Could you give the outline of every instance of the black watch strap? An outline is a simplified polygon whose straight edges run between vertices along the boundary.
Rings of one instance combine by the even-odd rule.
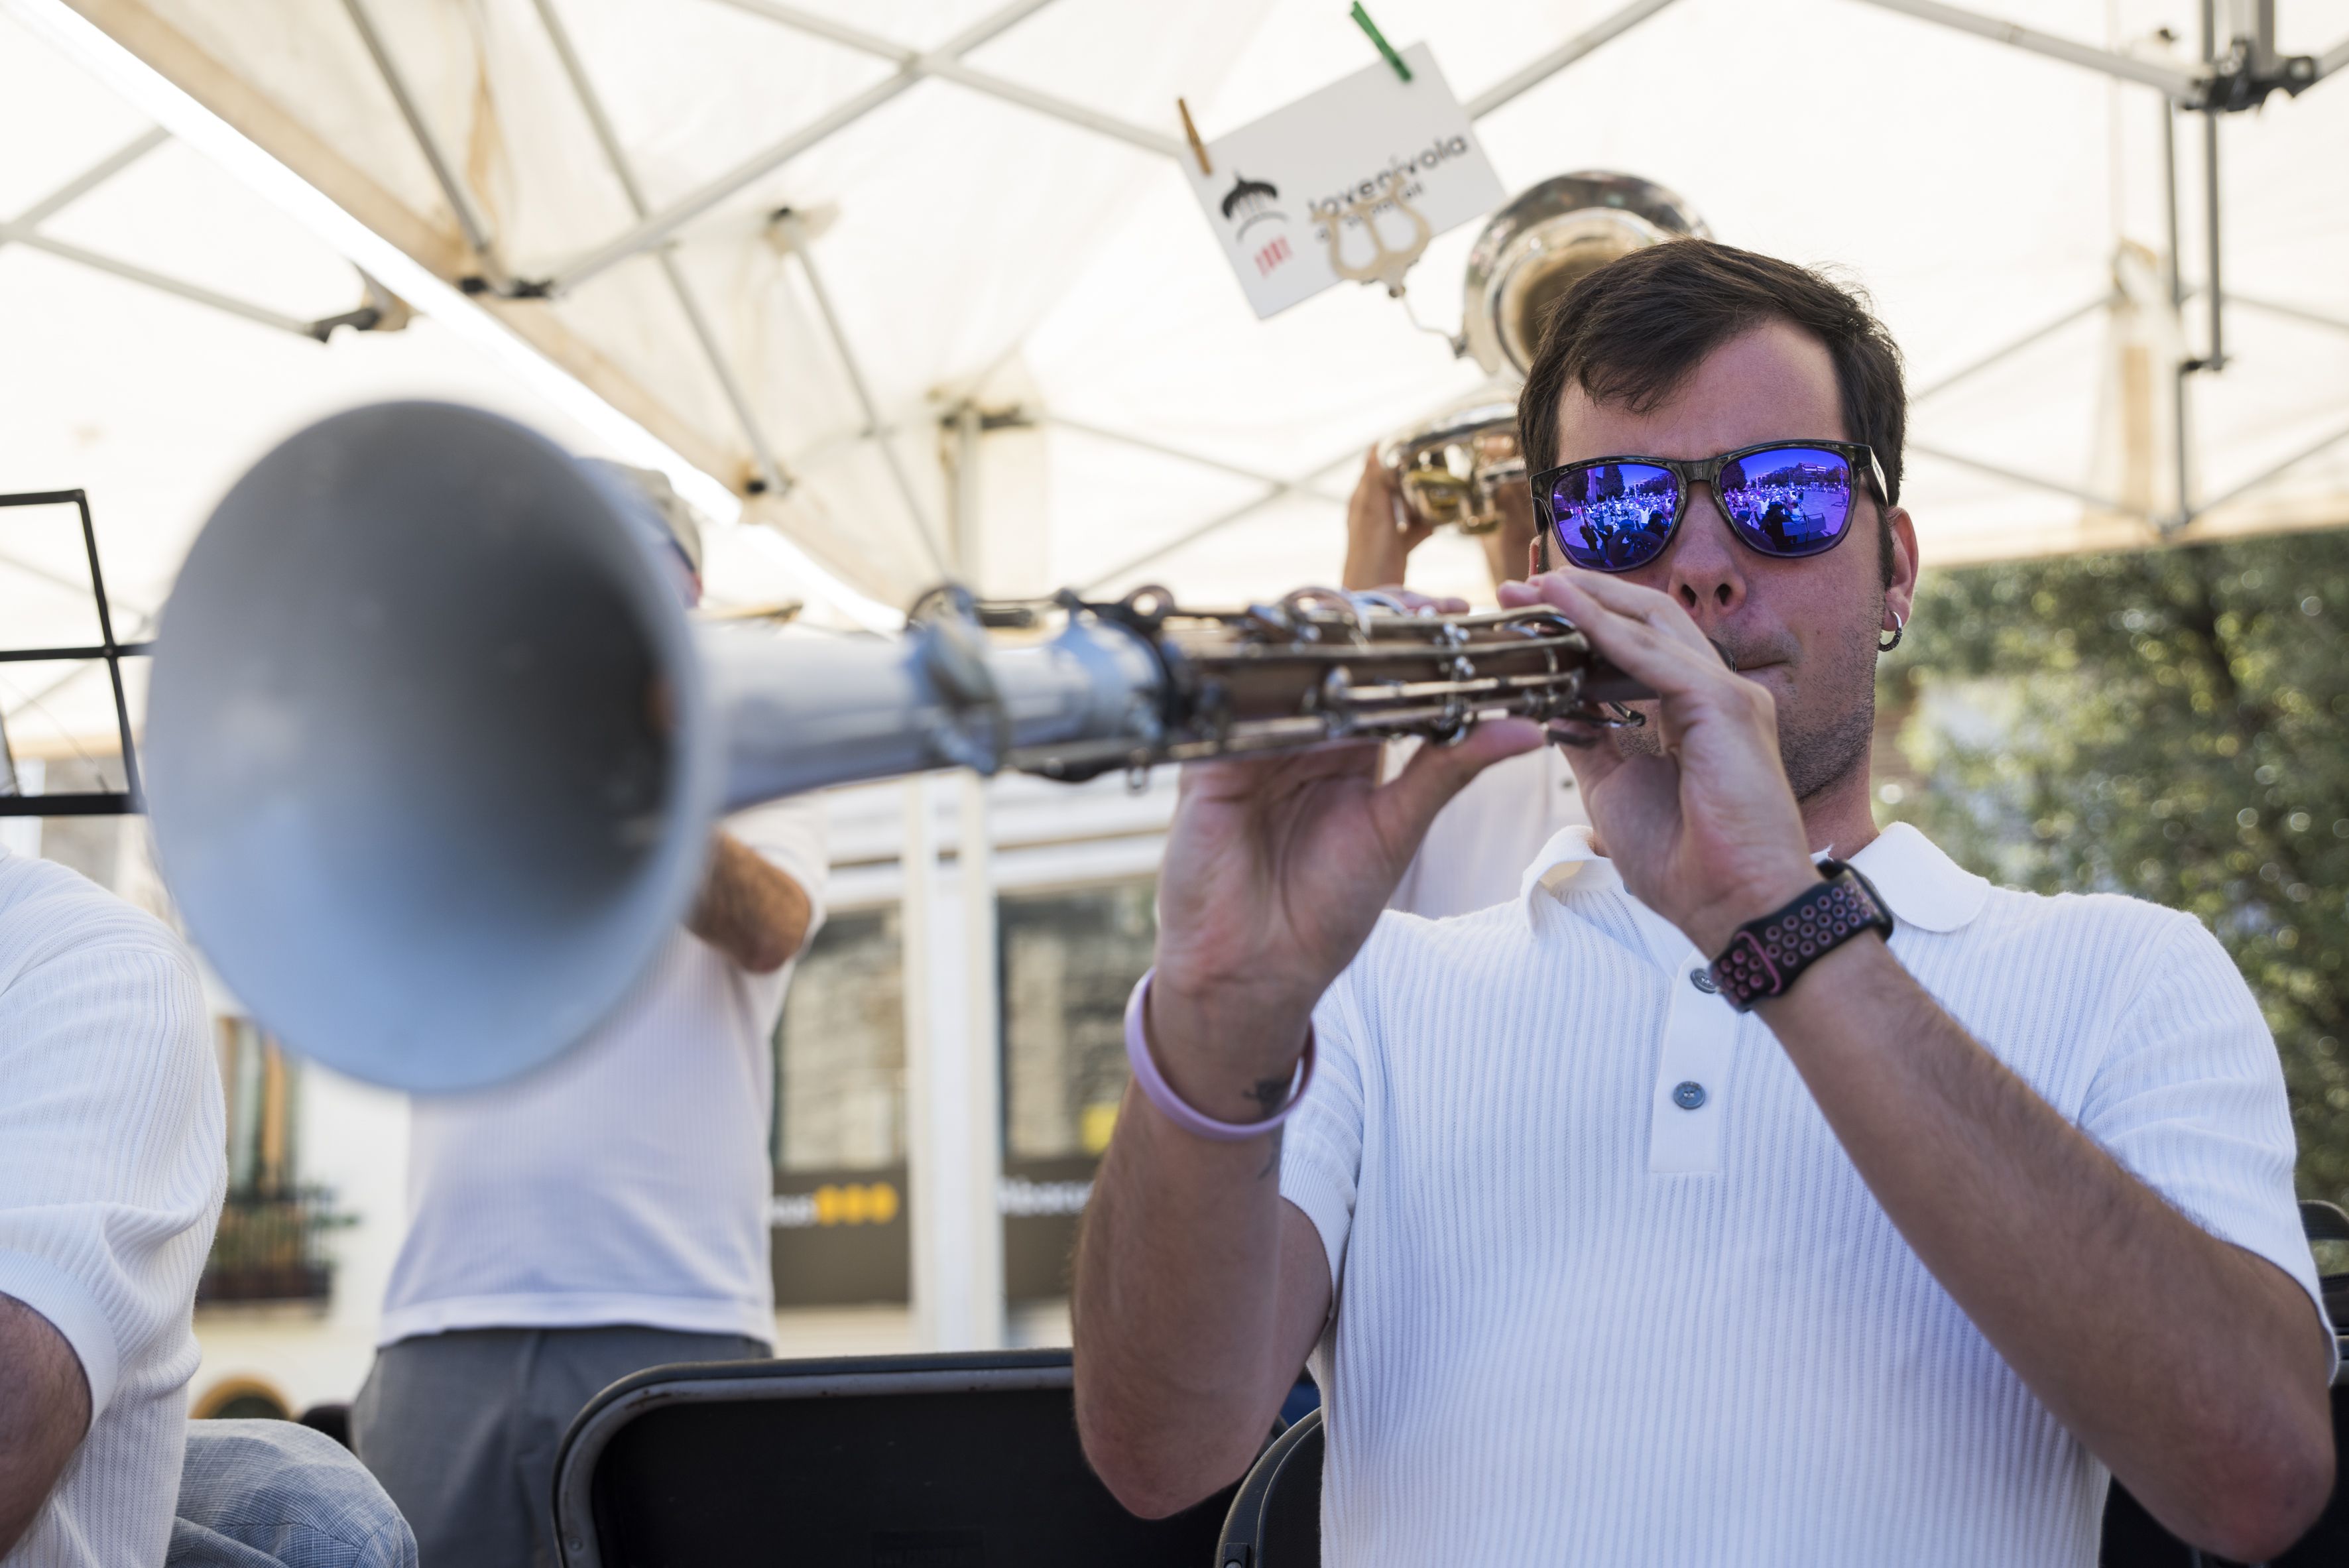
[[[1709,970],[1721,996],[1740,1012],[1751,1011],[1759,1003],[1785,994],[1805,969],[1837,946],[1866,931],[1875,930],[1889,940],[1894,930],[1893,919],[1874,888],[1861,873],[1844,862],[1828,859],[1818,865],[1824,880],[1775,912],[1742,925]]]

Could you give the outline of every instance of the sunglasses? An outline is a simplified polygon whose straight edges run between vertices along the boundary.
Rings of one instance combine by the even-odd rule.
[[[1889,487],[1871,447],[1858,443],[1813,440],[1764,443],[1702,459],[1609,457],[1570,463],[1533,474],[1529,485],[1540,521],[1568,561],[1578,567],[1613,573],[1634,571],[1659,558],[1680,526],[1695,485],[1709,484],[1738,539],[1763,554],[1786,559],[1816,555],[1832,548],[1847,533],[1854,511],[1855,469],[1861,470],[1880,504],[1889,504]]]

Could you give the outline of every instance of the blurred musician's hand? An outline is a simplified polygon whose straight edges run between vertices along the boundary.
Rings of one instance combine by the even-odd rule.
[[[1433,528],[1406,503],[1396,474],[1381,461],[1375,446],[1367,454],[1364,467],[1349,503],[1347,551],[1341,583],[1344,589],[1358,590],[1403,583],[1408,554],[1433,533]]]

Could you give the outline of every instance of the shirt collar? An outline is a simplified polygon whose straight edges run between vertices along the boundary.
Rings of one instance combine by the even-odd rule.
[[[1957,930],[1977,917],[1987,900],[1991,883],[1960,867],[1912,824],[1895,822],[1848,861],[1876,887],[1899,923],[1940,934]],[[1521,881],[1520,900],[1530,922],[1537,895],[1563,899],[1568,892],[1597,892],[1621,889],[1621,879],[1609,861],[1592,851],[1590,828],[1574,825],[1555,835],[1526,869]]]

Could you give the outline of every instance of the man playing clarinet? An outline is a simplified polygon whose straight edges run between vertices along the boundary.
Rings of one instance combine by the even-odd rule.
[[[1515,901],[1444,922],[1381,911],[1432,818],[1481,768],[1543,741],[1527,723],[1490,721],[1456,747],[1426,746],[1384,786],[1370,745],[1191,768],[1166,852],[1157,959],[1128,1024],[1138,1070],[1088,1213],[1074,1292],[1078,1416],[1092,1461],[1130,1508],[1162,1515],[1203,1499],[1244,1471],[1308,1359],[1328,1409],[1322,1541],[1330,1563],[2093,1564],[2109,1477],[2187,1541],[2242,1562],[2282,1551],[2314,1520],[2333,1482],[2326,1391],[2335,1354],[2292,1199],[2293,1141],[2276,1051],[2251,995],[2213,937],[2189,917],[2116,896],[2028,896],[1968,874],[1910,827],[1878,830],[1869,810],[1874,665],[1910,613],[1916,531],[1899,502],[1904,403],[1898,352],[1860,299],[1815,273],[1703,240],[1638,252],[1586,277],[1555,315],[1519,407],[1547,567],[1504,603],[1555,604],[1649,690],[1637,728],[1567,727],[1589,827],[1559,832],[1526,869]]]

